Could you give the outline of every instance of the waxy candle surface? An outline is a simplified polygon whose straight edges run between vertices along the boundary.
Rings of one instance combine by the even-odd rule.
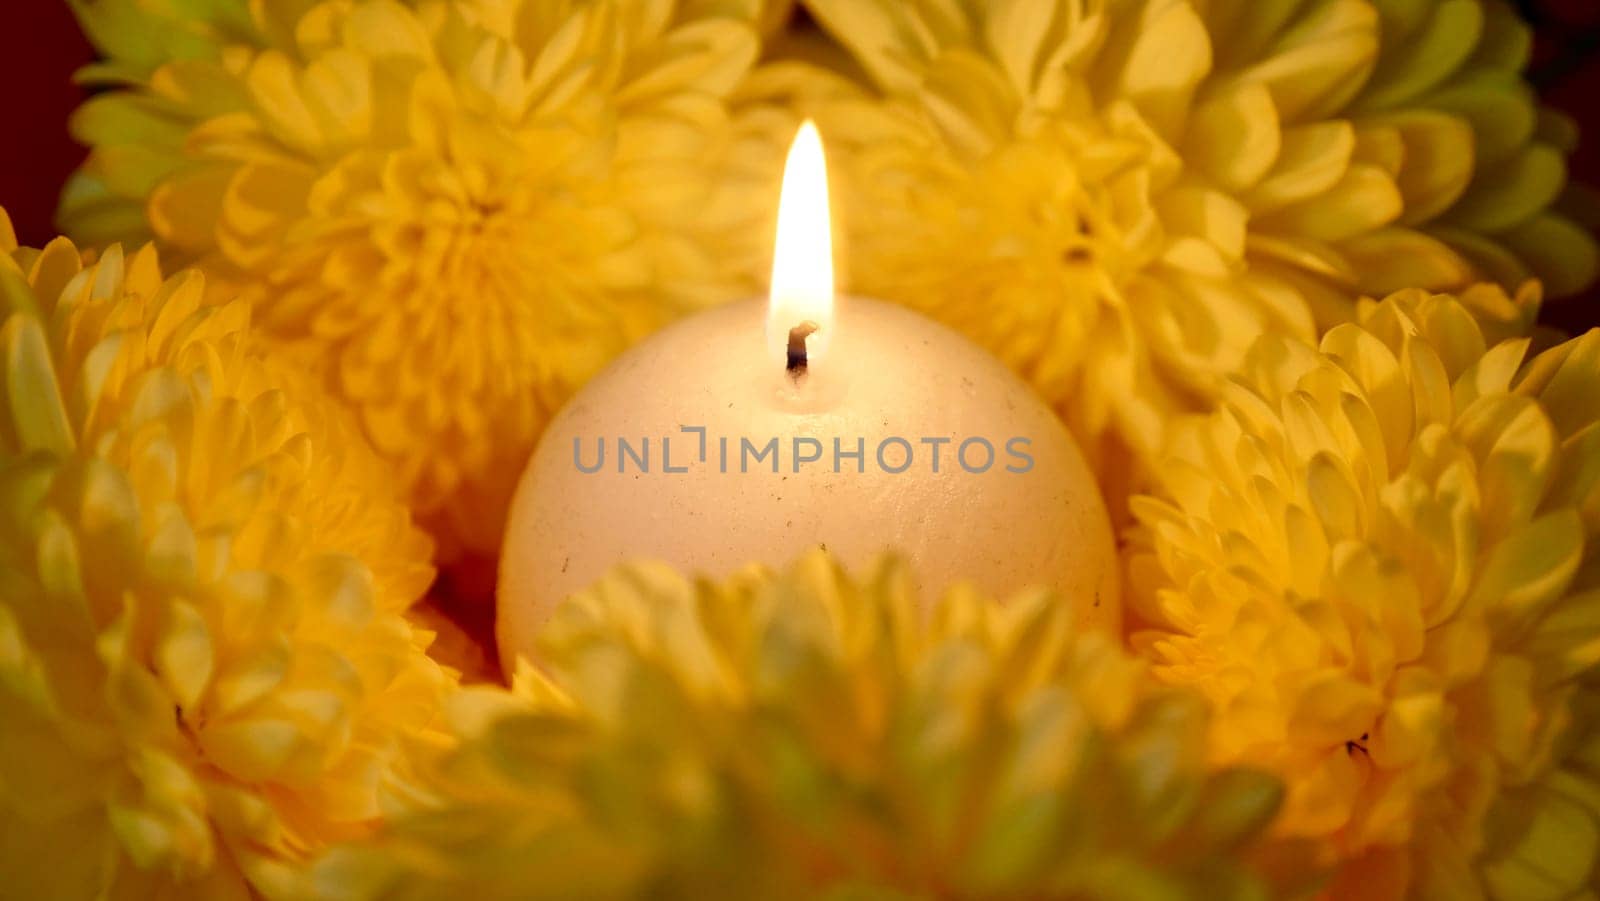
[[[497,629],[503,664],[511,672],[559,603],[623,562],[654,558],[684,571],[720,578],[751,563],[783,565],[812,546],[824,546],[848,567],[861,568],[886,551],[908,557],[925,601],[963,580],[1000,599],[1029,586],[1057,589],[1083,626],[1115,629],[1120,623],[1116,561],[1105,511],[1092,475],[1058,419],[1001,363],[958,334],[904,308],[834,294],[831,223],[823,143],[809,122],[797,134],[784,174],[770,298],[710,310],[668,328],[625,354],[581,391],[551,423],[523,476],[508,520],[497,600]]]
[[[883,303],[842,296],[828,353],[797,378],[774,359],[766,335],[769,303],[764,299],[719,308],[682,321],[631,350],[595,379],[554,419],[522,478],[511,512],[501,568],[497,632],[508,671],[558,604],[621,562],[647,558],[718,578],[751,563],[784,564],[811,546],[824,545],[848,566],[861,567],[886,550],[909,558],[925,600],[966,579],[999,598],[1033,585],[1058,589],[1086,627],[1118,627],[1118,585],[1111,531],[1094,479],[1057,417],[1013,374],[967,339],[916,313]],[[777,462],[745,450],[745,439],[757,453],[776,438]],[[923,439],[949,439],[937,448]],[[619,453],[619,437],[632,453]]]

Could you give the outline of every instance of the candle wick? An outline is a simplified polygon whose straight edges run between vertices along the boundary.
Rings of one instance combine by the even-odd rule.
[[[801,323],[790,330],[787,347],[787,371],[797,379],[807,371],[808,359],[807,339],[819,330],[819,326],[814,322],[808,320]]]

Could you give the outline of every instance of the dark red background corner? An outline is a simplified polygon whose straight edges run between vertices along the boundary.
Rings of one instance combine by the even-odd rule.
[[[5,5],[29,8],[8,9],[7,26],[0,29],[0,204],[9,212],[22,243],[38,247],[54,236],[53,216],[62,183],[84,155],[67,133],[67,117],[83,98],[83,92],[73,81],[74,72],[92,59],[92,52],[79,31],[65,0],[13,0]]]

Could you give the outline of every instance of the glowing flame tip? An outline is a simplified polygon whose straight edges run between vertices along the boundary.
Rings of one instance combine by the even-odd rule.
[[[815,124],[808,119],[800,128],[788,154],[781,193],[767,327],[769,348],[776,358],[786,358],[790,332],[805,323],[814,323],[817,331],[805,340],[809,359],[818,360],[826,351],[834,326],[834,273],[826,159],[821,136]]]

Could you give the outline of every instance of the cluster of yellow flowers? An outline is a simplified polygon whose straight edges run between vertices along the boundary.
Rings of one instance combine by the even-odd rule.
[[[735,294],[715,263],[712,238],[730,221],[716,209],[710,166],[728,132],[725,100],[757,58],[755,26],[705,1],[492,2],[488,0],[329,0],[320,3],[213,0],[178,7],[127,0],[93,0],[83,6],[84,25],[108,58],[85,73],[94,82],[134,86],[93,97],[76,115],[74,129],[93,154],[66,194],[61,218],[71,235],[90,242],[154,240],[182,261],[196,263],[254,305],[265,338],[325,382],[355,412],[373,446],[393,463],[416,511],[450,551],[495,548],[512,486],[549,413],[604,362],[678,311]]]
[[[74,0],[101,58],[83,77],[101,88],[73,120],[91,154],[62,199],[66,239],[28,250],[0,218],[0,896],[31,897],[452,897],[815,896],[1568,898],[1600,888],[1600,331],[1566,342],[1534,329],[1541,298],[1581,291],[1600,269],[1595,239],[1562,210],[1572,125],[1539,105],[1522,78],[1531,36],[1503,0]],[[512,485],[550,414],[608,359],[675,316],[762,288],[783,149],[803,117],[817,119],[834,159],[845,287],[923,309],[988,347],[1052,402],[1088,451],[1127,536],[1128,646],[1072,632],[1065,603],[1041,593],[998,602],[958,590],[919,619],[907,574],[891,561],[852,579],[822,555],[712,584],[642,565],[623,568],[561,609],[514,689],[459,686],[417,604],[440,561],[495,553]]]
[[[918,307],[974,337],[1027,377],[1059,408],[1114,493],[1138,477],[1117,462],[1152,458],[1174,413],[1205,407],[1262,331],[1314,340],[1317,330],[1347,319],[1357,296],[1406,288],[1453,289],[1484,277],[1513,288],[1532,274],[1554,294],[1572,293],[1594,279],[1598,259],[1593,237],[1550,208],[1564,187],[1570,126],[1537,106],[1519,76],[1531,43],[1526,27],[1498,0],[1392,3],[1363,0],[1120,0],[947,2],[940,0],[812,0],[807,4],[837,41],[835,48],[808,49],[801,58],[845,54],[853,78],[803,63],[775,65],[751,80],[748,102],[770,106],[751,128],[787,132],[795,110],[818,120],[840,162],[849,272],[860,291]]]
[[[328,841],[358,836],[378,819],[384,799],[408,794],[410,743],[429,744],[452,678],[425,654],[427,638],[402,616],[427,588],[429,540],[417,529],[343,411],[312,384],[252,351],[247,304],[208,302],[203,277],[192,271],[164,281],[151,248],[127,258],[115,245],[87,264],[72,243],[59,239],[41,251],[17,248],[8,221],[0,213],[0,499],[0,869],[7,898],[244,897],[246,882],[266,891]]]
[[[1569,898],[1587,883],[1600,834],[1600,772],[1560,775],[1562,733],[1571,727],[1577,683],[1600,657],[1600,330],[1529,358],[1529,338],[1490,341],[1471,314],[1478,307],[1497,320],[1515,306],[1499,289],[1484,288],[1458,299],[1411,290],[1360,308],[1358,321],[1334,327],[1317,347],[1273,336],[1259,341],[1215,414],[1181,427],[1162,463],[1160,496],[1134,499],[1138,519],[1130,565],[1133,612],[1150,626],[1133,637],[1166,681],[1193,686],[1211,698],[1217,716],[1212,745],[1217,760],[1270,767],[1290,785],[1281,832],[1326,840],[1328,859],[1344,861],[1337,896],[1375,897],[1405,888],[1422,897]]]
[[[1591,236],[1551,208],[1563,189],[1571,126],[1538,106],[1518,76],[1531,46],[1527,29],[1499,2],[1084,0],[811,0],[807,8],[836,38],[772,40],[769,64],[755,68],[762,32],[780,23],[790,4],[747,0],[279,0],[206,0],[179,8],[130,0],[88,0],[80,15],[106,57],[85,76],[116,87],[85,104],[74,127],[93,154],[66,196],[62,218],[72,236],[91,243],[155,241],[250,299],[266,332],[350,405],[446,551],[494,552],[511,486],[549,413],[621,348],[684,310],[757,290],[765,274],[771,186],[799,113],[818,118],[840,165],[850,288],[920,307],[967,332],[1029,377],[1059,408],[1118,491],[1157,453],[1168,418],[1206,404],[1263,330],[1307,338],[1345,317],[1361,292],[1456,288],[1485,277],[1512,288],[1532,274],[1559,295],[1592,281],[1598,260]]]
[[[922,616],[907,571],[889,562],[852,580],[819,550],[780,575],[753,569],[722,584],[693,582],[656,565],[625,567],[568,601],[541,637],[538,675],[527,670],[518,694],[463,692],[452,707],[467,742],[437,769],[447,803],[400,819],[374,841],[342,847],[319,863],[307,894],[329,898],[811,898],[831,892],[843,897],[1136,897],[1198,899],[1259,899],[1266,885],[1243,861],[1271,855],[1261,838],[1282,797],[1277,781],[1250,769],[1209,769],[1203,753],[1207,711],[1196,695],[1160,688],[1145,669],[1099,635],[1076,635],[1070,606],[1041,591],[1004,604],[958,589]]]

